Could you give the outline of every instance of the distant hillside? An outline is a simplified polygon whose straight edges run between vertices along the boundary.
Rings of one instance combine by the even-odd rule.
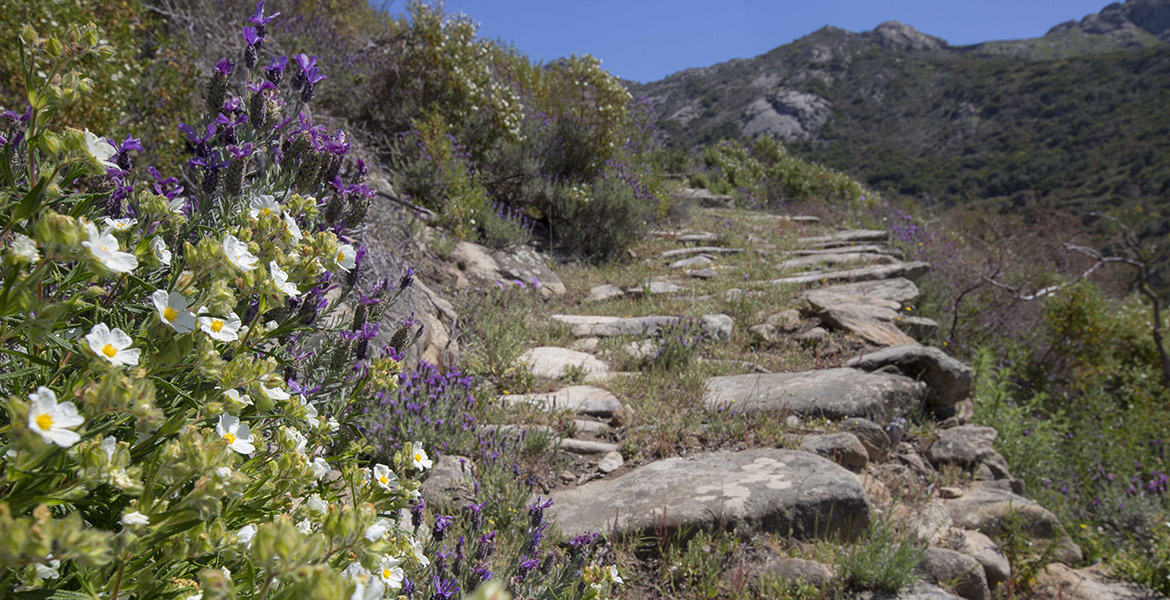
[[[650,98],[669,143],[687,147],[724,138],[776,135],[798,154],[851,173],[879,188],[944,204],[988,200],[1005,207],[1028,208],[1140,205],[1163,213],[1170,202],[1170,16],[1170,0],[1130,0],[1074,22],[1058,25],[1042,38],[957,47],[898,22],[886,22],[870,32],[852,33],[829,26],[760,56],[680,72],[653,83],[631,86],[634,93]]]

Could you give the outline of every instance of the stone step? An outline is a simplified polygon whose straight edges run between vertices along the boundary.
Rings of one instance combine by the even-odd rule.
[[[574,454],[587,455],[607,454],[618,451],[619,447],[615,444],[604,442],[565,438],[560,441],[560,450]]]
[[[909,279],[901,277],[887,279],[839,284],[828,286],[805,292],[805,296],[814,292],[823,292],[877,298],[898,303],[905,303],[915,300],[919,295],[919,290],[914,282]]]
[[[702,254],[679,260],[668,265],[668,268],[673,269],[681,269],[697,267],[704,267],[712,264],[715,262],[715,258],[708,254]]]
[[[706,246],[696,246],[665,251],[660,255],[666,259],[703,254],[719,255],[724,254],[738,254],[744,251],[739,248],[733,248]]]
[[[549,412],[565,410],[576,414],[594,416],[602,418],[611,418],[613,414],[622,409],[622,404],[616,396],[605,389],[586,385],[577,385],[546,393],[505,395],[499,399],[506,405],[516,407],[530,407]]]
[[[593,383],[607,380],[611,376],[609,366],[590,354],[565,348],[553,347],[535,347],[525,351],[517,360],[517,364],[526,364],[536,376],[551,379],[562,379],[578,368],[583,370],[585,383]]]
[[[775,285],[782,284],[837,283],[851,283],[898,278],[905,278],[914,280],[926,274],[931,267],[928,263],[914,261],[894,264],[863,267],[836,271],[815,271],[799,275],[769,280],[762,283]]]
[[[880,265],[897,264],[902,261],[894,257],[884,254],[868,252],[839,252],[835,253],[817,254],[788,259],[778,264],[777,268],[781,270],[789,270],[809,267],[816,265],[822,265],[835,267],[844,266],[869,265]]]
[[[725,411],[733,414],[768,414],[831,419],[836,420],[854,417],[865,418],[878,423],[886,423],[895,417],[916,415],[921,412],[927,389],[925,384],[901,375],[867,372],[849,368],[834,368],[792,373],[755,374],[713,377],[707,380],[703,401],[708,410]]]
[[[739,452],[715,452],[662,460],[645,465],[613,479],[603,479],[550,494],[554,504],[546,511],[567,538],[592,531],[603,534],[672,535],[679,531],[693,532],[714,527],[734,529],[740,533],[773,532],[802,539],[838,537],[845,540],[856,537],[870,522],[871,510],[860,481],[853,474],[830,461],[808,453],[776,449],[756,449]]]
[[[797,242],[800,247],[829,247],[833,244],[846,245],[850,243],[871,242],[886,242],[889,237],[889,232],[885,230],[845,230],[828,235],[799,238]]]
[[[795,256],[812,256],[826,254],[832,254],[856,252],[864,252],[886,254],[902,259],[904,254],[901,251],[889,248],[885,245],[871,244],[863,244],[844,247],[811,249],[801,249],[795,250],[790,253]]]
[[[554,314],[552,318],[569,326],[572,334],[577,337],[650,336],[654,335],[661,329],[681,321],[682,317],[670,316],[622,317]],[[713,314],[701,316],[697,321],[702,333],[711,339],[723,341],[731,338],[733,323],[727,315]]]

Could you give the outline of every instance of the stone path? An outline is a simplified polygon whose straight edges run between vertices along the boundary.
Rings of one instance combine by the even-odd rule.
[[[782,420],[791,427],[791,449],[761,448],[706,452],[629,465],[621,452],[631,413],[628,402],[603,388],[616,374],[598,356],[604,337],[628,337],[627,353],[654,353],[656,336],[681,319],[673,315],[620,317],[579,314],[553,314],[577,339],[572,348],[534,347],[519,357],[538,377],[556,382],[553,392],[501,396],[504,405],[553,414],[571,425],[555,446],[572,458],[574,468],[559,474],[566,486],[552,491],[549,514],[567,538],[590,530],[605,535],[666,536],[705,529],[736,530],[739,534],[772,533],[799,539],[832,538],[847,541],[861,534],[879,511],[898,519],[902,528],[929,546],[917,571],[920,581],[896,594],[861,594],[865,598],[985,600],[1011,576],[1012,567],[996,542],[1008,519],[1017,519],[1035,542],[1052,546],[1052,559],[1073,565],[1084,556],[1052,513],[1022,495],[1022,484],[994,448],[995,429],[966,425],[971,413],[972,369],[930,344],[939,324],[912,314],[919,290],[914,281],[929,271],[929,264],[902,260],[904,254],[887,246],[888,231],[845,230],[826,233],[808,232],[774,265],[777,278],[754,284],[800,286],[796,308],[781,307],[758,323],[735,323],[725,314],[707,314],[696,320],[699,330],[713,343],[729,342],[738,326],[764,347],[794,343],[817,349],[846,341],[861,349],[839,365],[798,372],[750,372],[707,379],[701,408],[713,417]],[[721,237],[705,231],[651,233],[681,247],[660,253],[670,264],[647,260],[657,268],[704,277],[716,277],[719,261],[744,250],[717,246]],[[1037,579],[1068,597],[1129,598],[1099,573],[1055,563]],[[776,572],[823,587],[837,577],[832,568],[806,559],[756,556],[758,572]],[[598,285],[582,301],[582,308],[643,294],[681,294],[686,288],[668,279],[652,279],[642,286]],[[422,492],[459,494],[464,464],[447,462],[435,469],[452,477],[446,484],[433,475]],[[495,264],[463,248],[470,272],[519,274],[523,270],[495,256]],[[816,218],[753,215],[745,219],[786,227],[818,228]],[[930,438],[910,438],[909,423],[933,419],[938,426]],[[548,426],[500,425],[496,431],[555,434]],[[937,485],[942,471],[966,473],[955,485]],[[893,502],[893,491],[916,500],[909,506]],[[733,291],[743,298],[764,293],[759,288]],[[1078,597],[1069,585],[1103,595]],[[725,198],[703,196],[710,205],[723,205]],[[566,385],[575,376],[589,385]]]

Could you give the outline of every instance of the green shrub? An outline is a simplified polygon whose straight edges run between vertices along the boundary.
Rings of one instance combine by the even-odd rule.
[[[924,547],[914,539],[905,537],[898,532],[889,518],[874,520],[854,543],[840,549],[836,560],[837,574],[843,585],[850,590],[875,590],[895,592],[916,581],[915,569],[922,560]]]

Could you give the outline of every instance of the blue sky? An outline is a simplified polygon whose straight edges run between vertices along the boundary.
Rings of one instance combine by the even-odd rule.
[[[769,0],[588,0],[573,2],[562,0],[446,0],[448,12],[464,12],[480,23],[480,35],[509,42],[533,59],[546,62],[564,56],[589,53],[603,60],[603,66],[617,76],[642,82],[653,81],[684,68],[706,66],[734,58],[753,57],[827,25],[864,32],[887,20],[899,20],[956,45],[1041,36],[1053,25],[1101,10],[1109,0]],[[391,12],[402,11],[402,1],[389,5]]]

